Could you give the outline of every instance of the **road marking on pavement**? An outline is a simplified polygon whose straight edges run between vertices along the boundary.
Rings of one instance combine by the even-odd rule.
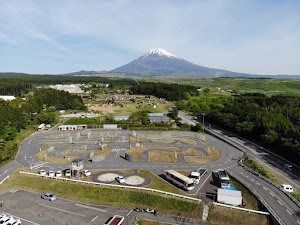
[[[4,213],[10,216],[14,217],[23,221],[25,221],[29,223],[31,223],[35,225],[40,225],[40,224],[27,220],[20,217],[18,217],[14,215],[8,213]]]
[[[91,222],[95,221],[94,220],[98,218],[98,215],[92,219]]]
[[[278,200],[277,200],[280,205],[282,205],[282,203]]]
[[[257,185],[261,185],[258,181],[257,183],[256,181]]]
[[[254,182],[254,179],[251,178],[251,181]]]
[[[81,207],[94,210],[106,213],[107,211],[107,210],[99,208],[93,207],[91,206],[78,203],[76,203],[75,206]]]
[[[269,192],[272,197],[274,197],[273,193]]]
[[[289,213],[288,214],[292,215],[292,214],[289,210],[285,210]]]
[[[297,223],[300,224],[300,223],[297,219]]]
[[[132,209],[128,212],[127,216],[129,216],[129,214],[134,210]]]
[[[43,206],[47,208],[53,209],[59,211],[64,212],[75,215],[82,217],[86,217],[86,215],[76,213],[66,210],[54,207],[47,205],[42,204],[38,204],[38,205]]]
[[[267,188],[265,187],[262,188],[265,190],[267,190]]]
[[[248,178],[248,175],[246,175],[244,176]]]

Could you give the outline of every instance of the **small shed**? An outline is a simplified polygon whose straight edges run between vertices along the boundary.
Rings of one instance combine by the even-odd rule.
[[[113,116],[114,120],[119,121],[124,120],[128,120],[130,117],[130,115],[115,115]]]
[[[169,117],[166,115],[169,113],[148,113],[149,118],[150,122],[169,122]]]

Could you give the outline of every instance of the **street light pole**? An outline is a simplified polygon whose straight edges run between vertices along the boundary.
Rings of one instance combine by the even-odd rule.
[[[205,129],[204,118],[206,114],[205,113],[201,113],[202,117],[203,129],[203,133]]]

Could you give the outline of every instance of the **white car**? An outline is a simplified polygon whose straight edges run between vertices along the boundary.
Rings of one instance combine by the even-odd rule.
[[[83,170],[81,171],[84,176],[91,176],[91,172],[88,170]]]
[[[66,169],[65,172],[65,176],[67,177],[71,177],[71,170],[70,169]]]
[[[122,184],[125,183],[125,178],[123,176],[119,176],[115,178],[118,182]]]
[[[293,192],[293,189],[291,185],[287,184],[282,184],[281,187],[282,190],[290,193]]]
[[[56,177],[62,177],[62,171],[57,171],[56,173]]]
[[[7,225],[9,223],[13,222],[14,220],[14,218],[12,216],[8,217],[7,216],[5,217],[0,220],[0,224]]]
[[[19,219],[15,220],[14,220],[6,224],[7,225],[20,225],[21,224],[21,220]]]
[[[46,175],[46,171],[42,169],[42,170],[39,171],[39,173],[41,176],[45,176]]]
[[[52,170],[51,169],[48,173],[49,178],[50,177],[54,177],[55,175],[54,171]]]

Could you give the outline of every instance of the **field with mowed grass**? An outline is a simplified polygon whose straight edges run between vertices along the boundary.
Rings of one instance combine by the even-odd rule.
[[[171,79],[162,77],[160,78],[140,78],[139,81],[147,81],[168,83],[172,83],[189,85],[204,88],[208,88],[211,90],[215,91],[219,88],[222,90],[228,90],[235,91],[238,93],[246,93],[255,92],[262,93],[268,95],[295,95],[300,96],[300,90],[299,88],[300,84],[300,80],[284,79],[266,79],[232,78],[202,78],[198,79],[182,78],[175,78]]]
[[[242,224],[251,225],[267,225],[268,223],[268,218],[267,216],[254,213],[244,212],[246,211],[235,210],[228,208],[222,207],[220,206],[210,205],[208,220],[210,222],[215,223],[221,225],[238,225]]]
[[[121,188],[102,187],[94,185],[80,184],[71,182],[32,176],[21,174],[17,171],[7,180],[1,186],[1,192],[9,190],[12,188],[18,188],[35,192],[40,193],[50,192],[54,194],[59,198],[63,198],[86,203],[100,205],[105,205],[129,208],[141,207],[146,208],[153,208],[157,210],[161,213],[174,215],[180,212],[186,217],[195,218],[199,218],[202,213],[202,204],[199,202],[181,199],[160,194],[151,193],[149,192],[137,191]]]

